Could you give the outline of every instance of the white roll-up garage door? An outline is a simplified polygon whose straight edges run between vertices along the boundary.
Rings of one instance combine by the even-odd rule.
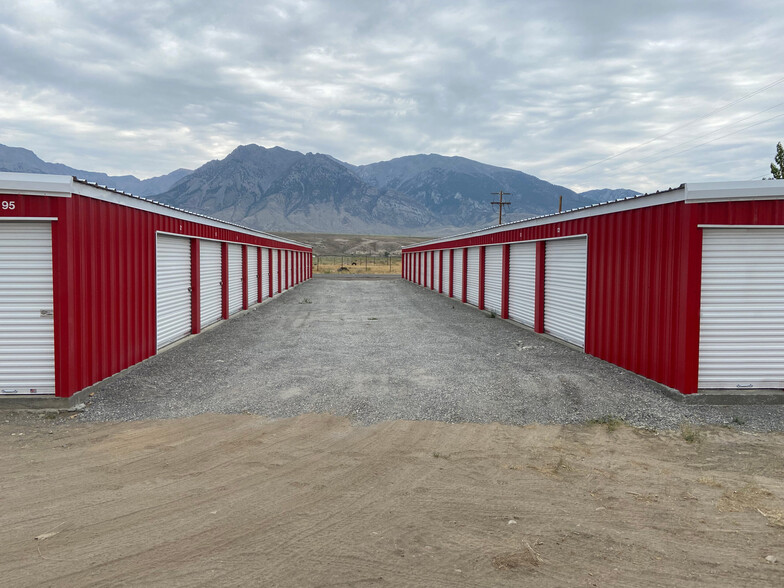
[[[289,251],[285,251],[284,255],[286,259],[285,263],[286,265],[286,272],[287,280],[286,284],[289,289],[293,285],[292,276],[292,253]]]
[[[272,275],[273,283],[273,293],[275,294],[279,293],[279,288],[280,262],[279,258],[280,250],[272,249],[273,257],[272,256],[273,263],[273,271]]]
[[[203,328],[221,319],[222,315],[222,265],[221,242],[202,240],[200,244],[200,300],[201,304],[200,315],[201,327]]]
[[[290,283],[291,286],[297,285],[298,281],[299,255],[298,252],[291,252],[290,254],[292,273],[291,272],[292,277]]]
[[[509,292],[509,318],[528,326],[533,327],[535,319],[535,302],[536,242],[514,244],[510,245]]]
[[[441,257],[442,251],[434,251],[434,272],[433,287],[436,292],[438,292],[440,287],[441,279],[441,268],[442,270]]]
[[[467,281],[467,302],[474,305],[478,305],[479,299],[479,247],[473,247],[468,249],[466,283]]]
[[[262,262],[261,270],[262,282],[262,287],[261,298],[263,299],[269,296],[269,281],[270,283],[269,272],[270,267],[269,264],[269,249],[265,248],[261,248]]]
[[[587,238],[579,238],[547,241],[545,249],[545,281],[544,324],[545,332],[581,347],[584,347],[585,329],[585,312],[587,261]]]
[[[191,250],[190,239],[168,235],[158,234],[156,253],[156,308],[157,330],[157,348],[159,349],[191,333]]]
[[[450,275],[450,262],[449,262],[451,250],[444,250],[443,253],[442,276],[442,293],[449,297]]]
[[[51,223],[0,222],[0,394],[55,394],[52,257]]]
[[[259,281],[258,258],[258,248],[254,246],[247,246],[247,255],[248,303],[251,306],[259,302],[258,293],[259,295]]]
[[[703,234],[703,247],[700,328],[700,353],[698,387],[702,389],[735,389],[784,388],[784,229],[715,229],[705,228]]]
[[[488,246],[485,250],[485,276],[484,305],[486,309],[500,315],[502,302],[502,272],[503,246]]]
[[[228,244],[228,277],[229,281],[228,288],[228,306],[229,314],[234,314],[242,309],[243,295],[242,246],[237,244]]]
[[[423,278],[422,283],[425,288],[429,287],[430,283],[431,254],[432,253],[428,251],[423,253]]]
[[[463,266],[463,249],[454,249],[454,255],[453,278],[453,297],[462,300],[462,291],[464,275]]]

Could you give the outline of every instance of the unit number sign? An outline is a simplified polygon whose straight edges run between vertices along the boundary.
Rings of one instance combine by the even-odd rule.
[[[3,210],[13,210],[17,207],[15,201],[11,200],[3,200],[0,204],[0,208]]]

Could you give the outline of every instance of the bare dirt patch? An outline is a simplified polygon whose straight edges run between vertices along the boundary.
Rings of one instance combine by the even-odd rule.
[[[498,585],[577,586],[781,586],[784,575],[784,532],[775,515],[784,511],[784,434],[748,434],[724,428],[700,428],[700,443],[687,443],[678,431],[663,433],[620,426],[611,431],[605,425],[525,426],[395,421],[362,428],[341,417],[311,414],[274,422],[255,415],[205,415],[183,419],[113,423],[82,423],[79,418],[51,420],[0,416],[0,480],[0,527],[3,531],[2,584],[12,586],[66,585],[91,586],[117,585],[418,586]]]

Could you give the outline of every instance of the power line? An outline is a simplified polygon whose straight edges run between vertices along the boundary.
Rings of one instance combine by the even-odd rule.
[[[650,163],[655,163],[662,160],[697,148],[738,133],[748,129],[768,122],[779,118],[784,117],[784,113],[783,113],[767,119],[766,119],[721,136],[675,153],[669,154],[659,159],[651,161]]]
[[[723,125],[707,133],[692,138],[686,141],[681,142],[639,159],[639,162],[644,162],[648,161],[652,158],[677,148],[681,146],[689,144],[714,134],[726,128],[734,126],[740,123],[753,118],[759,115],[777,108],[784,105],[784,101],[780,103],[768,108],[757,112],[747,117]],[[765,119],[769,121],[773,119]]]
[[[590,168],[621,156],[668,136],[699,121],[706,119],[735,105],[784,82],[784,76],[767,85],[751,92],[716,109],[708,113],[676,127],[663,134],[648,140],[635,146],[629,148],[571,172],[568,173],[573,175]]]

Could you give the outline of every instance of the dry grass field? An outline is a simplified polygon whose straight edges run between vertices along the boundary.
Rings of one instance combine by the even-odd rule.
[[[388,274],[401,275],[401,258],[398,256],[391,256],[387,258],[382,257],[360,256],[321,256],[314,259],[314,274]]]
[[[422,242],[432,237],[389,236],[307,233],[275,233],[279,236],[311,245],[314,251],[314,274],[382,274],[401,275],[401,251],[402,247]]]

